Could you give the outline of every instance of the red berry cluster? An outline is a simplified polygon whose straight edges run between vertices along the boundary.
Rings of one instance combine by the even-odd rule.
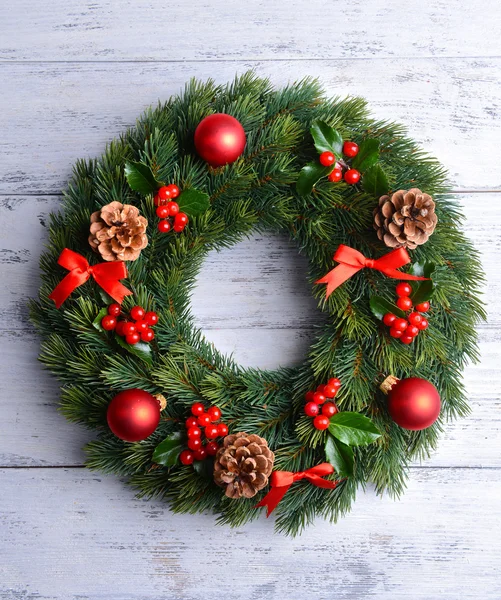
[[[158,230],[162,233],[167,233],[172,229],[176,232],[182,232],[188,223],[188,216],[184,213],[180,212],[178,203],[173,200],[178,197],[180,192],[179,187],[173,184],[159,188],[154,198],[154,202],[156,207],[156,215],[161,219],[157,226]]]
[[[122,315],[122,310],[119,304],[115,303],[108,306],[108,313],[101,321],[101,326],[107,331],[115,330],[116,334],[124,338],[128,344],[133,345],[140,341],[147,342],[151,342],[154,338],[154,333],[152,327],[158,323],[158,317],[157,313],[152,311],[147,312],[140,306],[136,306],[132,308],[128,316]],[[123,318],[119,320],[121,314]]]
[[[340,182],[344,177],[344,181],[349,184],[356,184],[360,179],[361,175],[359,171],[349,167],[345,160],[341,159],[336,160],[335,155],[329,151],[320,153],[319,160],[322,166],[328,167],[333,166],[333,169],[328,176],[329,181],[334,182]],[[343,153],[345,157],[352,158],[358,154],[359,148],[355,142],[349,141],[345,141],[343,145]],[[344,174],[343,173],[343,168],[345,169]]]
[[[420,303],[413,307],[412,301],[409,296],[412,290],[411,286],[407,283],[403,282],[396,285],[396,293],[398,297],[396,304],[402,311],[406,312],[410,310],[412,311],[407,317],[407,319],[400,318],[391,313],[386,313],[383,318],[384,324],[390,327],[390,336],[397,338],[404,344],[411,344],[420,331],[428,328],[428,320],[420,313],[424,313],[428,311],[430,306],[429,302]]]
[[[184,465],[189,465],[196,461],[204,460],[207,456],[213,456],[217,453],[219,446],[215,439],[218,437],[225,437],[228,433],[228,426],[223,423],[216,424],[221,418],[221,410],[216,406],[211,406],[206,412],[203,403],[197,402],[192,405],[191,410],[192,416],[187,419],[185,425],[186,425],[188,441],[188,449],[181,452],[180,457],[180,462]],[[207,443],[204,445],[202,441],[202,428],[204,431]]]
[[[341,386],[341,381],[337,378],[332,378],[324,385],[319,385],[315,391],[308,391],[305,396],[306,403],[304,407],[304,411],[307,416],[314,417],[313,424],[316,429],[323,430],[328,428],[330,421],[330,417],[334,416],[338,411],[337,405],[333,402],[326,402],[327,399],[333,399],[337,394]]]

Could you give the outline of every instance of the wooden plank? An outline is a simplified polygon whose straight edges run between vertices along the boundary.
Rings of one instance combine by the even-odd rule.
[[[296,540],[272,534],[273,520],[263,518],[237,530],[214,526],[212,515],[174,515],[163,503],[135,500],[132,491],[113,477],[103,477],[81,470],[52,469],[18,470],[1,470],[0,521],[3,542],[0,547],[0,598],[8,600],[65,600],[74,599],[139,600],[229,598],[236,600],[303,600],[306,594],[311,598],[429,600],[479,600],[500,600],[499,560],[501,531],[501,470],[414,470],[406,494],[398,501],[361,492],[352,513],[334,526],[319,520]],[[231,577],[221,575],[221,569],[231,570]]]
[[[424,2],[408,0],[404,3],[390,3],[380,0],[347,3],[331,2],[327,7],[323,0],[310,0],[306,6],[302,0],[289,0],[286,11],[282,2],[276,1],[239,3],[238,7],[223,0],[213,0],[209,5],[203,0],[191,0],[189,8],[182,2],[157,3],[151,0],[137,0],[124,6],[116,2],[83,3],[76,0],[52,0],[49,11],[43,4],[22,0],[12,5],[4,4],[0,9],[0,17],[3,27],[0,58],[4,60],[68,60],[89,61],[155,60],[166,61],[181,60],[262,59],[275,61],[294,58],[307,58],[384,57],[491,56],[499,53],[498,36],[500,24],[495,0],[471,0],[466,11],[462,0]]]
[[[368,99],[376,117],[399,120],[408,126],[410,134],[418,140],[449,169],[454,186],[464,189],[501,189],[501,183],[497,152],[501,131],[499,108],[501,104],[501,88],[498,84],[501,73],[501,57],[482,59],[415,59],[406,61],[404,69],[400,59],[375,60],[295,61],[250,63],[245,61],[163,63],[62,63],[58,64],[6,63],[0,65],[3,84],[0,94],[0,129],[2,133],[2,162],[0,168],[0,194],[57,193],[66,185],[73,164],[78,158],[99,155],[109,140],[124,131],[147,106],[178,92],[191,76],[224,82],[253,66],[260,75],[268,76],[277,87],[310,74],[321,79],[329,95],[361,95]],[[472,161],[479,167],[471,169]]]

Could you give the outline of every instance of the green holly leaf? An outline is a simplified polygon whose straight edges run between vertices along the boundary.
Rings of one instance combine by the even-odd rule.
[[[340,133],[336,130],[322,121],[314,121],[310,129],[310,132],[313,138],[315,147],[319,154],[329,151],[340,157],[343,145],[343,139]]]
[[[436,269],[436,264],[429,262],[423,263],[415,263],[411,266],[410,273],[414,275],[427,277],[430,279],[426,281],[419,281],[409,282],[411,285],[413,290],[411,296],[410,296],[414,306],[423,302],[430,300],[435,290],[436,285],[432,278]]]
[[[327,176],[331,171],[333,167],[325,167],[316,162],[311,162],[303,167],[296,183],[296,189],[300,195],[304,196],[310,193],[317,182],[323,177]]]
[[[352,446],[366,445],[372,443],[382,435],[370,419],[358,413],[350,412],[339,412],[330,418],[329,432],[336,438],[343,443]]]
[[[209,195],[196,189],[191,188],[183,191],[177,199],[180,211],[185,213],[190,217],[198,216],[207,210],[210,206]]]
[[[354,455],[351,447],[334,438],[332,435],[328,435],[325,445],[326,460],[332,465],[340,477],[348,477],[353,475],[354,469]]]
[[[395,305],[388,301],[382,297],[378,296],[373,296],[370,300],[370,307],[372,312],[377,319],[382,320],[385,314],[390,313],[402,318],[406,318],[405,313]]]
[[[371,167],[376,164],[379,158],[379,147],[380,143],[379,140],[372,138],[367,138],[360,144],[358,153],[354,158],[352,162],[352,168],[356,169],[362,173],[363,173]]]
[[[209,458],[204,460],[194,462],[193,465],[194,470],[202,477],[209,480],[213,481],[214,469],[214,458]]]
[[[362,179],[362,187],[365,192],[378,198],[388,192],[389,186],[388,180],[386,175],[382,168],[379,164],[375,164],[364,172]]]
[[[180,454],[183,449],[184,443],[184,438],[180,432],[174,432],[159,444],[156,447],[153,453],[152,460],[156,463],[164,466],[171,467],[176,465]]]
[[[106,333],[106,332],[101,325],[101,322],[104,316],[108,315],[107,307],[105,307],[101,309],[92,323],[92,324],[98,331]]]
[[[158,188],[162,185],[162,182],[158,182],[149,167],[142,162],[128,161],[125,164],[125,175],[128,183],[132,190],[144,195],[154,194]]]
[[[117,344],[129,352],[142,360],[150,366],[152,366],[153,361],[151,348],[150,344],[143,342],[139,342],[135,344],[128,344],[122,336],[115,335],[115,339]]]

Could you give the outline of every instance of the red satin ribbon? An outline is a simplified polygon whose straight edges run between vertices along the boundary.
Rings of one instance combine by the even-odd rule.
[[[394,279],[411,280],[425,280],[429,278],[409,274],[398,271],[397,269],[409,263],[410,259],[408,252],[405,248],[396,249],[378,259],[371,259],[367,258],[360,252],[348,246],[341,244],[334,255],[333,259],[340,264],[320,279],[316,281],[317,284],[322,283],[327,283],[326,298],[339,286],[363,268],[369,268],[377,270]]]
[[[70,271],[48,297],[54,301],[58,309],[75,289],[84,283],[92,276],[98,285],[109,295],[120,304],[123,301],[124,297],[133,293],[118,281],[127,277],[127,270],[124,262],[120,261],[106,262],[100,263],[94,266],[90,266],[86,259],[81,255],[65,247],[58,259],[58,264]]]
[[[294,482],[305,479],[315,486],[327,489],[333,489],[337,487],[339,481],[326,480],[322,478],[335,472],[334,469],[330,463],[323,463],[304,471],[295,473],[286,471],[274,471],[271,476],[271,489],[268,493],[255,507],[267,506],[267,518],[272,513]]]

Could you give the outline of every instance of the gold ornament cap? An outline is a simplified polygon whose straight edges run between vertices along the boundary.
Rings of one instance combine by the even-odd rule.
[[[381,383],[380,387],[381,391],[386,395],[388,395],[391,390],[400,380],[396,377],[392,375],[390,375],[386,377],[386,379]]]
[[[165,397],[161,394],[155,394],[154,397],[158,401],[160,406],[160,410],[162,411],[166,408],[167,404],[167,401]]]

